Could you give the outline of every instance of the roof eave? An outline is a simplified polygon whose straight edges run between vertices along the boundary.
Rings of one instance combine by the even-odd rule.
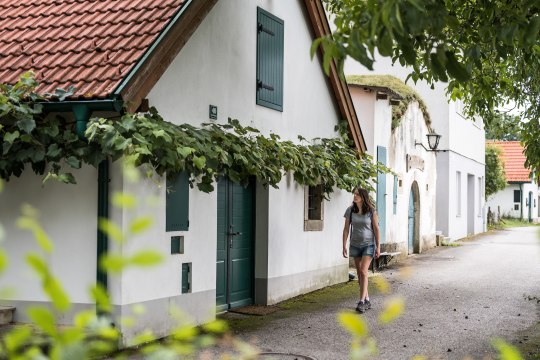
[[[143,98],[145,98],[170,65],[194,32],[218,0],[187,0],[169,22],[158,37],[133,67],[128,74],[116,89],[112,93],[111,97],[115,99],[122,99],[126,103],[126,111],[131,112],[137,109]]]
[[[362,152],[366,152],[366,145],[354,107],[347,83],[339,74],[335,61],[331,61],[329,78],[332,89],[336,98],[340,113],[348,121],[348,128],[351,136],[357,149]],[[317,38],[324,36],[330,36],[331,32],[323,5],[320,0],[304,0],[304,1],[314,33]],[[319,52],[323,55],[323,49],[319,46]]]

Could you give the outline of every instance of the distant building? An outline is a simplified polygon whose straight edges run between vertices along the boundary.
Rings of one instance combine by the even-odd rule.
[[[425,101],[431,118],[431,127],[433,131],[441,135],[440,142],[438,148],[443,151],[437,153],[436,159],[437,167],[437,178],[436,211],[432,215],[436,216],[436,230],[440,232],[451,241],[485,231],[487,226],[484,196],[485,174],[485,135],[482,119],[468,119],[463,111],[463,104],[459,101],[452,101],[447,98],[444,84],[438,83],[431,86],[419,80],[416,84],[412,82],[406,83],[416,90]],[[393,75],[404,81],[411,70],[396,64],[392,66],[390,58],[379,57],[374,64],[374,70],[370,71],[359,63],[351,60],[347,61],[345,67],[345,74]],[[415,140],[427,144],[427,139],[423,137]]]
[[[379,220],[381,247],[382,252],[400,252],[402,256],[421,252],[436,245],[435,235],[436,229],[435,214],[437,181],[436,156],[434,152],[427,152],[420,146],[415,145],[417,141],[425,141],[426,135],[432,131],[429,116],[424,103],[416,92],[396,77],[385,75],[364,75],[346,77],[366,144],[367,152],[374,160],[384,164],[395,173],[379,173],[377,177],[376,192],[376,203]]]
[[[500,157],[504,164],[504,168],[506,176],[507,184],[506,188],[491,195],[487,200],[487,207],[494,215],[496,219],[501,217],[516,218],[526,220],[530,222],[538,222],[539,215],[538,212],[538,184],[534,172],[524,166],[526,158],[523,152],[524,150],[519,141],[487,141],[487,145],[494,145],[501,149],[501,153]]]

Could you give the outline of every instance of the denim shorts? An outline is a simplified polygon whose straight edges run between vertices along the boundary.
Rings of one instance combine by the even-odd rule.
[[[349,248],[349,256],[352,257],[357,257],[368,256],[373,257],[374,253],[374,245],[373,244],[359,247],[353,246],[351,245]]]

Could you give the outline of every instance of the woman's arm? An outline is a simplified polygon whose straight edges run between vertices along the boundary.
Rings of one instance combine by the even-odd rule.
[[[378,216],[376,211],[373,211],[372,216],[372,226],[375,239],[376,246],[375,249],[375,253],[374,255],[377,259],[380,255],[380,231],[378,223]]]
[[[349,235],[350,222],[348,218],[345,218],[345,221],[343,231],[343,236],[342,240],[343,244],[343,257],[347,258],[348,256],[347,244],[347,240]]]

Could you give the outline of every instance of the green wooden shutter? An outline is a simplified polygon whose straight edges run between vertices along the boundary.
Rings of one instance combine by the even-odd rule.
[[[397,212],[397,196],[398,184],[398,180],[397,176],[394,176],[393,196],[393,214],[395,215]]]
[[[174,176],[170,180],[167,176],[166,213],[166,231],[184,231],[188,230],[189,224],[189,176],[185,171]]]
[[[191,267],[191,263],[183,263],[182,266],[182,293],[189,293],[191,289],[190,278]]]
[[[257,90],[256,103],[279,111],[283,111],[283,87],[284,41],[284,22],[280,19],[260,8],[257,8],[257,81],[256,88]]]

